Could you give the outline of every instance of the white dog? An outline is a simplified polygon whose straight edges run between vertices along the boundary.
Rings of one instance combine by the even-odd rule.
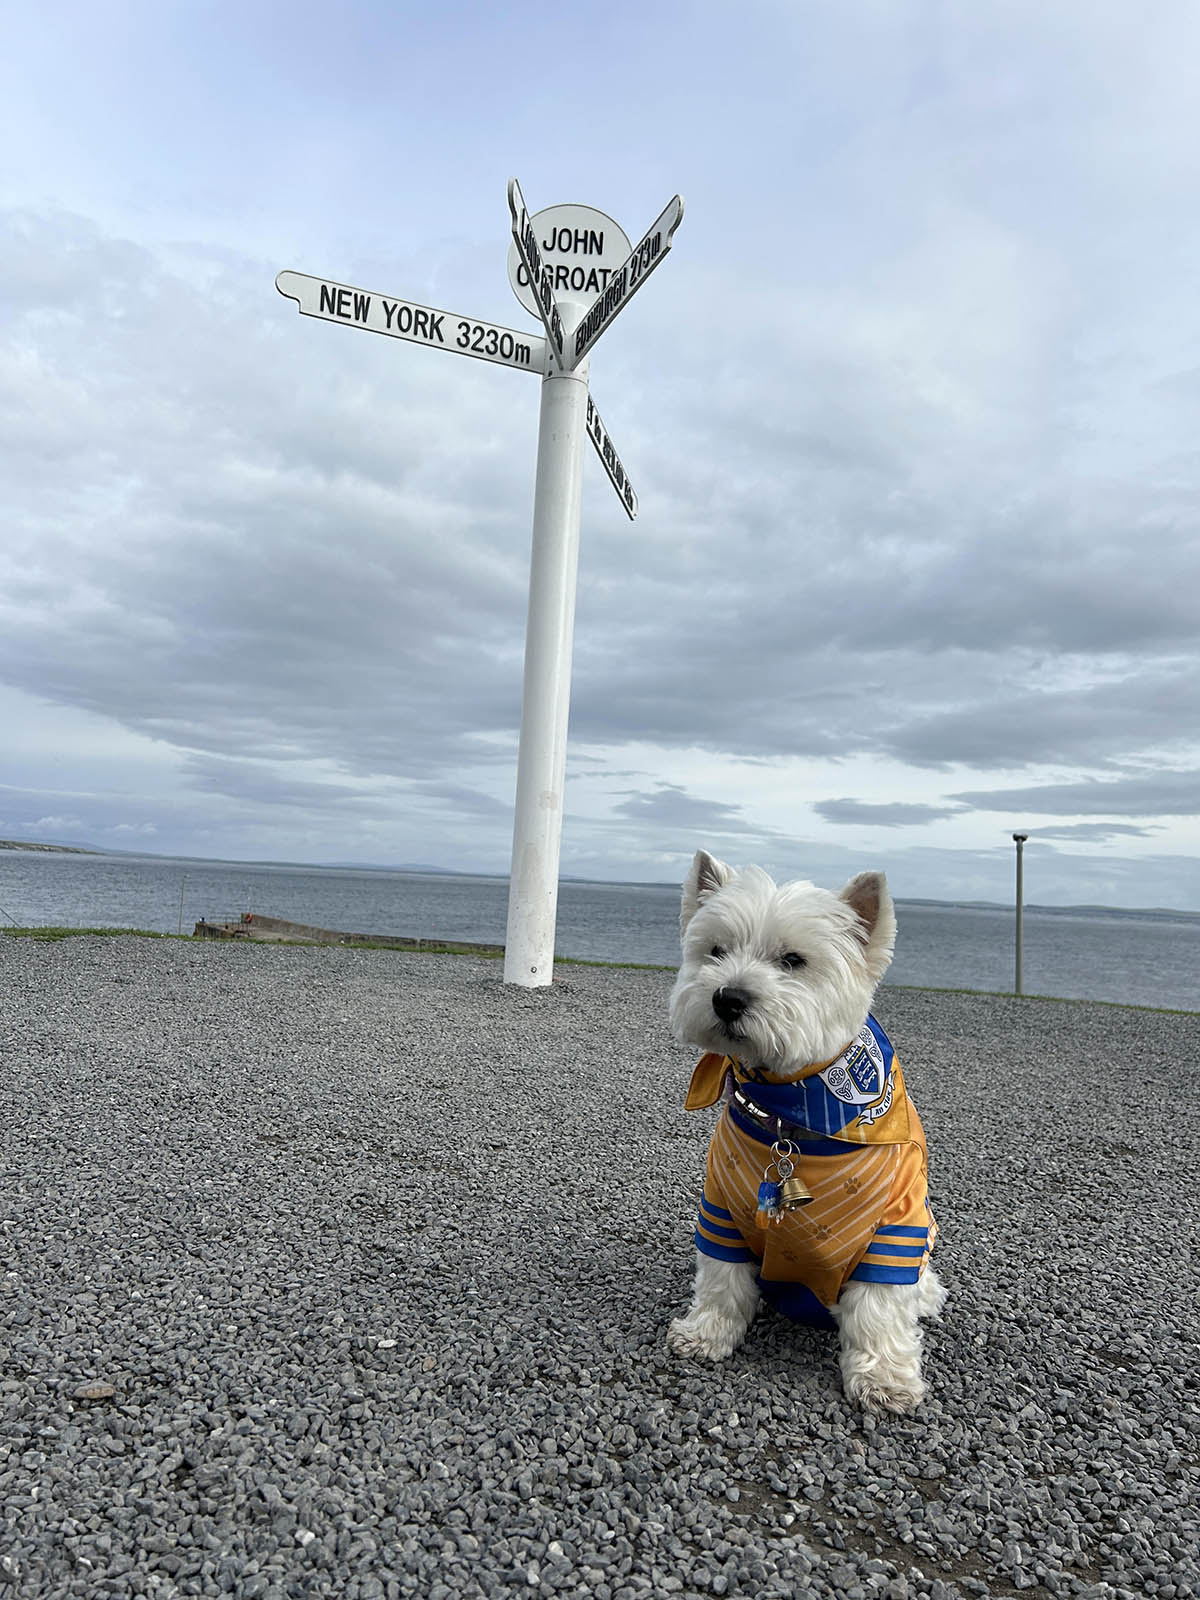
[[[712,1137],[696,1231],[697,1266],[692,1305],[668,1330],[668,1345],[678,1354],[723,1360],[741,1343],[762,1296],[795,1319],[838,1327],[843,1385],[850,1399],[870,1409],[913,1411],[923,1397],[920,1318],[939,1315],[946,1295],[927,1259],[937,1230],[928,1206],[924,1133],[889,1042],[869,1011],[875,989],[891,960],[897,926],[883,873],[861,873],[837,895],[802,881],[779,886],[759,868],[737,872],[700,850],[684,886],[681,914],[683,961],[670,1001],[671,1024],[680,1040],[706,1051],[692,1078],[688,1108],[726,1102]]]

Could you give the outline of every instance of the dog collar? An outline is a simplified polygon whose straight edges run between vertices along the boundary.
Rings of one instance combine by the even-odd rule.
[[[690,1110],[707,1108],[717,1103],[725,1091],[727,1078],[731,1075],[735,1084],[740,1087],[752,1082],[756,1089],[771,1087],[771,1080],[745,1067],[737,1058],[715,1053],[706,1053],[694,1069],[684,1108]],[[786,1082],[777,1082],[774,1087],[787,1090],[837,1063],[844,1051],[826,1061],[814,1063],[805,1067],[797,1077]],[[773,1110],[769,1115],[777,1115]]]
[[[764,1127],[772,1120],[818,1135],[857,1144],[906,1142],[910,1138],[906,1099],[899,1063],[884,1031],[870,1015],[855,1039],[830,1061],[809,1064],[794,1078],[782,1083],[746,1069],[736,1058],[709,1053],[703,1057],[695,1069],[685,1104],[687,1109],[698,1109],[716,1104],[725,1092],[727,1078],[732,1078],[731,1096],[740,1111]]]

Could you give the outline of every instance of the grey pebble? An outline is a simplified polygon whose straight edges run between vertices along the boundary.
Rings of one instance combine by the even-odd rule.
[[[663,1328],[689,1296],[692,1225],[711,1117],[681,1111],[693,1057],[668,1038],[669,973],[564,967],[550,990],[506,989],[496,964],[465,958],[81,937],[50,945],[0,937],[0,1589],[6,1600],[113,1593],[333,1597],[734,1595],[998,1600],[1027,1592],[1105,1600],[1150,1594],[1200,1600],[1200,1432],[1193,1341],[1197,1254],[1189,1210],[1198,1091],[1193,1017],[1092,1005],[884,988],[875,1009],[895,1042],[927,1130],[947,1315],[925,1340],[930,1399],[913,1419],[862,1417],[841,1398],[833,1338],[762,1315],[739,1352],[719,1369],[668,1358]]]

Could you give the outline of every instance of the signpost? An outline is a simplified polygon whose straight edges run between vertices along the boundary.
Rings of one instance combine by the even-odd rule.
[[[528,335],[477,319],[286,270],[276,276],[278,292],[296,301],[301,314],[536,373],[542,378],[523,697],[504,976],[506,982],[536,988],[552,981],[581,499],[583,438],[589,437],[630,520],[637,515],[637,496],[588,391],[588,355],[598,338],[668,252],[684,206],[676,195],[636,247],[606,214],[576,205],[551,207],[530,217],[515,177],[507,186],[513,241],[509,254],[509,279],[520,302],[543,323],[546,336]]]

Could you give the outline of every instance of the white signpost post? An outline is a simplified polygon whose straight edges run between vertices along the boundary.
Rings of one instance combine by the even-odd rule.
[[[523,696],[504,974],[505,981],[529,988],[552,982],[580,517],[583,439],[589,437],[630,520],[637,516],[637,497],[588,391],[588,352],[669,250],[684,207],[676,195],[636,247],[607,215],[576,204],[552,207],[530,218],[515,178],[508,186],[513,242],[509,255],[509,279],[520,302],[542,320],[546,336],[528,335],[473,318],[286,270],[275,278],[279,293],[296,301],[301,314],[537,373],[542,379]]]

